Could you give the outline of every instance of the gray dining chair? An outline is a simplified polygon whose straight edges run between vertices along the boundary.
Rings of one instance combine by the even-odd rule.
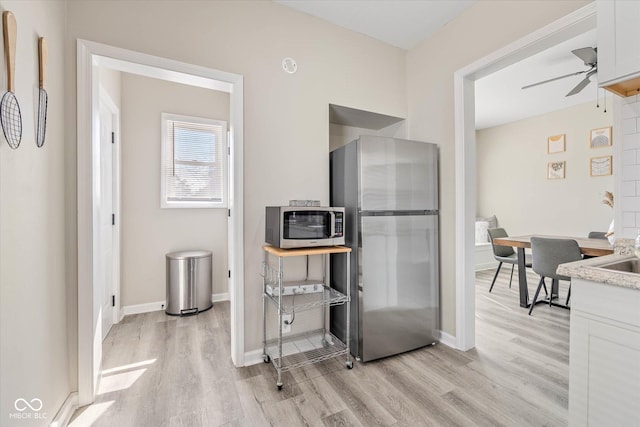
[[[588,238],[598,239],[602,239],[606,240],[607,239],[606,234],[606,232],[592,231],[588,233]],[[588,255],[583,255],[583,259],[589,259],[594,258],[594,256]]]
[[[588,233],[588,238],[601,239],[607,239],[606,234],[606,232],[592,231]]]
[[[532,268],[534,272],[540,275],[540,280],[530,307],[529,315],[531,315],[539,294],[542,287],[546,289],[545,278],[549,278],[553,280],[564,280],[570,282],[571,278],[557,273],[557,269],[560,264],[581,260],[582,256],[579,246],[575,240],[537,237],[531,237],[532,260]],[[569,285],[565,306],[567,309],[569,303],[571,288]],[[553,289],[549,297],[549,305],[552,306],[553,294]]]
[[[489,290],[491,292],[499,273],[503,263],[512,264],[511,275],[509,284],[509,288],[511,288],[514,269],[518,262],[517,254],[512,247],[507,246],[495,245],[493,241],[494,238],[503,238],[509,236],[503,228],[495,228],[491,229],[487,229],[492,247],[494,257],[499,263]],[[532,267],[530,255],[526,255],[525,265],[528,267]]]

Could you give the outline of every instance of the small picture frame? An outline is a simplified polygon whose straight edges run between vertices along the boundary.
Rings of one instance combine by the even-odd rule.
[[[590,174],[592,177],[601,176],[608,176],[612,175],[612,156],[601,156],[599,157],[592,157],[590,160]]]
[[[560,135],[549,136],[547,142],[547,153],[550,154],[565,152],[565,134],[558,134]]]
[[[547,179],[565,179],[565,171],[566,161],[557,161],[555,162],[549,162],[547,170]]]
[[[607,147],[612,145],[612,126],[600,128],[590,130],[590,148],[598,148]]]

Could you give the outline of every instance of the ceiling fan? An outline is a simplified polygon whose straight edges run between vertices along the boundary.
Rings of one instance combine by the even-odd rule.
[[[597,73],[597,48],[586,47],[581,49],[572,50],[572,53],[582,60],[585,66],[591,67],[589,69],[568,74],[532,84],[522,87],[522,89],[525,89],[565,78],[582,74],[586,74],[585,78],[581,81],[566,95],[567,97],[578,93],[584,89],[590,82],[590,77]]]

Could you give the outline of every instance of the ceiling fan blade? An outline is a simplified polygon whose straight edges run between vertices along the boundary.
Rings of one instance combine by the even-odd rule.
[[[578,93],[584,89],[590,82],[590,77],[598,71],[594,69],[587,74],[584,79],[575,86],[566,96],[566,97],[574,95]]]
[[[574,76],[589,72],[591,70],[583,70],[585,71],[581,71],[568,74],[550,79],[532,84],[528,85],[522,87],[522,89],[526,89],[529,88],[543,84],[558,80],[568,77]]]
[[[588,47],[584,47],[586,48],[582,48],[574,50],[571,52],[583,61],[585,65],[592,65],[597,63],[597,52],[596,48]]]

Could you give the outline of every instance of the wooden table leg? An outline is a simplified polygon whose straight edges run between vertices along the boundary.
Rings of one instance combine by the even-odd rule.
[[[527,280],[525,248],[517,248],[518,264],[519,290],[520,306],[527,308],[529,305],[528,289]]]

